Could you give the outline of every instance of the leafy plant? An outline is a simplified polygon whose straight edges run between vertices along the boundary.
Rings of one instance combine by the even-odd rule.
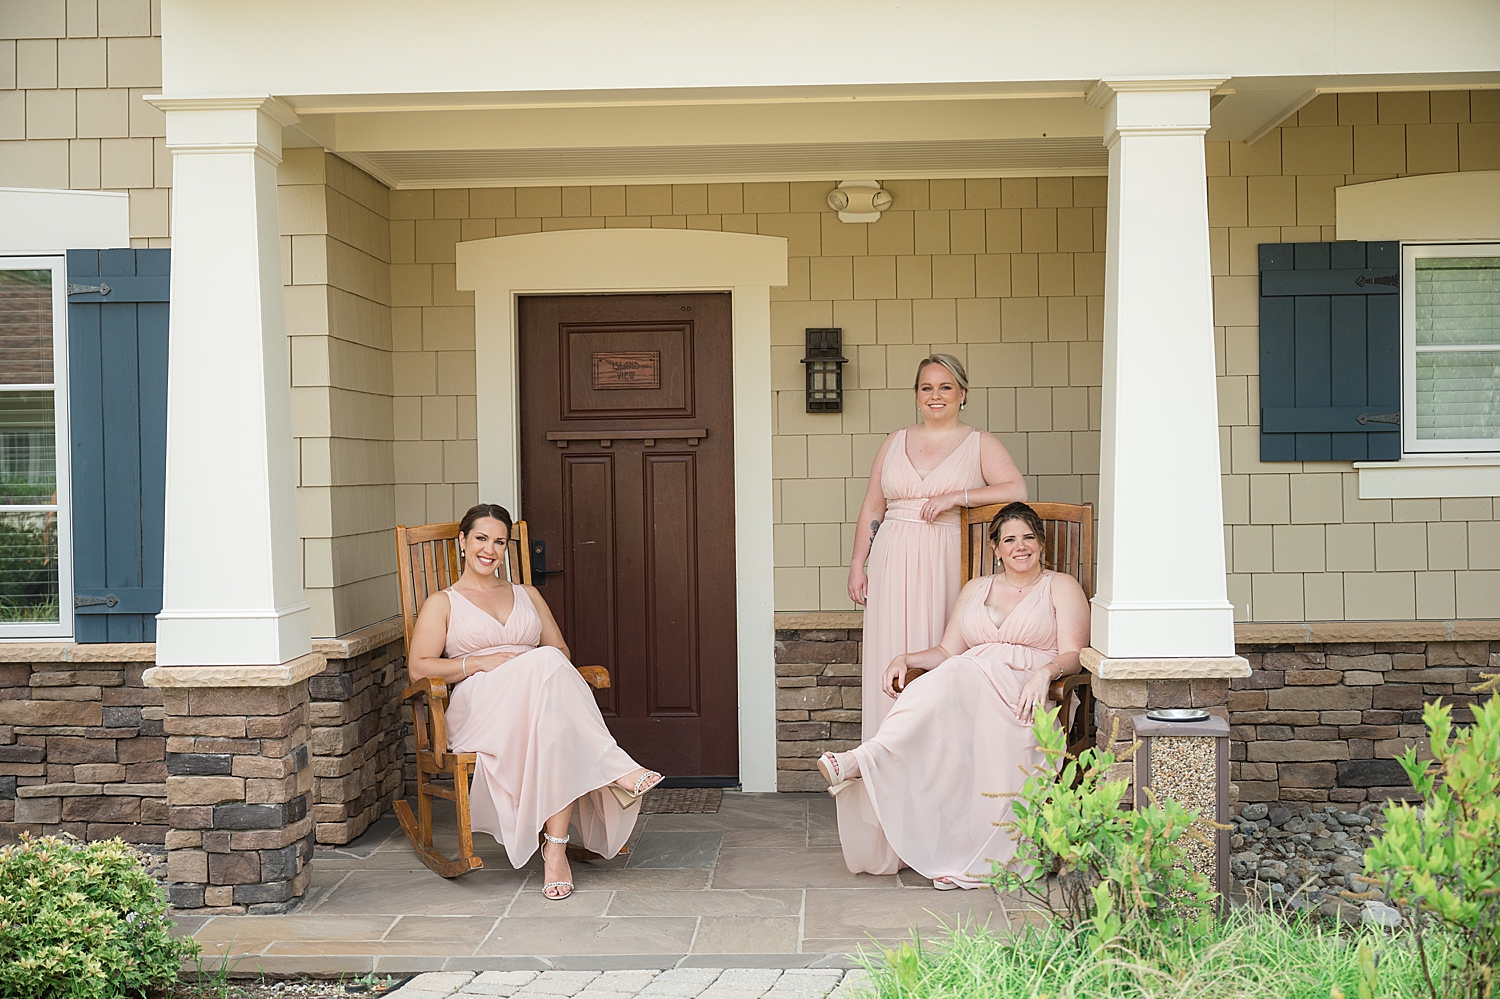
[[[1433,760],[1419,760],[1414,746],[1398,759],[1424,803],[1420,808],[1404,802],[1386,804],[1386,828],[1365,854],[1367,878],[1386,881],[1389,897],[1410,911],[1429,996],[1492,997],[1500,966],[1500,815],[1500,698],[1474,707],[1474,725],[1455,731],[1447,703],[1429,702],[1422,712]],[[1429,961],[1428,927],[1440,927],[1452,943],[1448,962]]]
[[[1208,879],[1190,867],[1181,841],[1184,837],[1206,839],[1193,825],[1197,815],[1171,799],[1152,799],[1146,807],[1126,811],[1120,807],[1128,785],[1107,778],[1118,759],[1112,752],[1089,748],[1077,759],[1068,758],[1055,707],[1035,717],[1034,731],[1045,762],[1030,773],[1013,803],[1013,820],[1004,824],[1018,841],[1011,867],[995,866],[990,882],[1002,889],[1019,889],[1046,909],[1097,956],[1120,938],[1159,934],[1170,925],[1177,939],[1201,935],[1209,925],[1214,894]],[[1050,889],[1048,874],[1058,872],[1058,892]]]
[[[183,960],[198,954],[196,941],[171,936],[165,896],[135,851],[118,839],[84,844],[69,838],[24,836],[20,844],[0,849],[0,996],[30,999],[98,999],[144,995],[147,990],[175,982]]]

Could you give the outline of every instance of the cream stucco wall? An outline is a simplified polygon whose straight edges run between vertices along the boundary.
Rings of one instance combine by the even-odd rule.
[[[1238,620],[1389,620],[1500,617],[1500,526],[1494,497],[1361,500],[1353,464],[1334,462],[1259,462],[1258,307],[1258,243],[1335,239],[1335,188],[1406,175],[1500,168],[1500,91],[1323,95],[1254,145],[1208,142],[1210,218],[1215,294],[1228,585]]]

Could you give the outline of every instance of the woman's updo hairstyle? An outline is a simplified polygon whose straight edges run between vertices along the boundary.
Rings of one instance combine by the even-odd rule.
[[[918,362],[914,382],[914,392],[918,389],[921,383],[922,373],[925,368],[931,365],[941,365],[951,373],[959,388],[966,394],[969,389],[969,384],[967,374],[963,364],[957,357],[946,353],[935,353],[924,358]]]
[[[1042,548],[1042,563],[1046,567],[1046,531],[1044,523],[1034,509],[1024,502],[1017,501],[1008,504],[1002,508],[991,521],[987,531],[990,541],[995,544],[999,543],[1003,526],[1007,521],[1018,520],[1026,524],[1036,536]]]
[[[499,520],[505,525],[508,539],[513,525],[513,520],[509,512],[501,505],[481,503],[470,508],[464,515],[460,523],[460,533],[465,536],[469,534],[474,525],[479,519],[490,518]]]

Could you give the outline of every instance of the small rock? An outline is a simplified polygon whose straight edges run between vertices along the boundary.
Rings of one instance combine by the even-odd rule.
[[[1293,817],[1293,813],[1288,809],[1282,807],[1278,807],[1269,810],[1266,816],[1271,826],[1281,827]]]
[[[1269,810],[1269,806],[1262,802],[1257,802],[1246,805],[1241,813],[1242,817],[1252,822],[1256,822],[1267,817]]]
[[[1299,817],[1293,817],[1281,824],[1281,828],[1286,832],[1293,834],[1302,833],[1306,831],[1308,827],[1307,821]]]
[[[1347,826],[1370,826],[1373,822],[1368,816],[1356,813],[1338,813],[1336,817],[1341,824]]]
[[[1363,911],[1361,917],[1362,924],[1366,926],[1385,928],[1399,928],[1402,924],[1402,917],[1399,911],[1395,908],[1378,901],[1368,900],[1363,903]]]

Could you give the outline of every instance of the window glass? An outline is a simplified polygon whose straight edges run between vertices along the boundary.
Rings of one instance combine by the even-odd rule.
[[[56,422],[54,383],[53,272],[49,269],[0,269],[0,623],[60,623],[58,492]]]
[[[1415,427],[1417,441],[1500,441],[1500,256],[1428,256],[1415,259],[1414,367]]]

